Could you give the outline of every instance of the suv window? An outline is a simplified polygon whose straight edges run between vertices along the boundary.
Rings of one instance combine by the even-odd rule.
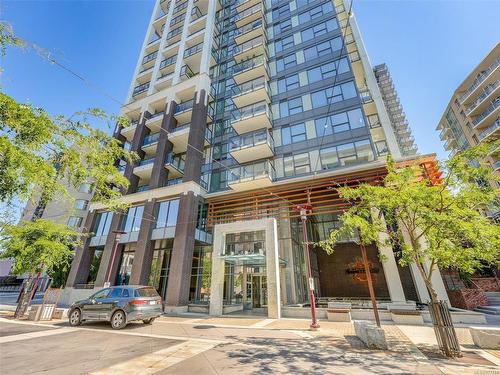
[[[159,296],[156,290],[152,287],[146,287],[144,288],[136,289],[134,293],[135,297],[157,297]]]
[[[91,298],[96,299],[102,299],[107,297],[110,291],[110,289],[108,288],[106,289],[104,289],[94,294]]]
[[[127,289],[123,289],[123,292],[122,297],[126,298],[129,297],[129,290]]]
[[[109,298],[117,298],[121,297],[123,289],[121,288],[114,288],[116,289],[112,289],[110,295],[109,293]]]

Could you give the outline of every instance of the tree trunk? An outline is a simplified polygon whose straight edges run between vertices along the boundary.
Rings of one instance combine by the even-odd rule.
[[[33,287],[34,275],[30,274],[24,284],[21,290],[18,298],[18,302],[14,316],[17,320],[18,319],[24,316],[28,309],[29,305],[31,301],[31,295]]]

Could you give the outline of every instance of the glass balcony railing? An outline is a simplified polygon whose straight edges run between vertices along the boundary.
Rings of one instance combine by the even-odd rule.
[[[178,28],[171,30],[167,35],[167,39],[169,39],[181,34],[182,34],[183,27],[178,27]]]
[[[144,138],[143,145],[143,146],[147,146],[152,144],[158,142],[160,137],[160,133],[157,133],[148,135]]]
[[[231,118],[232,122],[240,121],[246,118],[252,117],[266,113],[271,120],[271,116],[268,104],[264,101],[265,102],[259,102],[243,108],[240,110],[232,111]]]
[[[182,173],[184,172],[185,164],[185,154],[179,155],[175,155],[171,153],[169,154],[168,154],[165,160],[165,164],[168,164],[172,166]]]
[[[174,7],[173,14],[175,14],[187,8],[189,2],[187,1],[185,1],[185,2],[178,5]]]
[[[256,29],[261,28],[263,27],[263,23],[262,19],[258,19],[258,20],[243,26],[235,30],[235,37],[245,34]]]
[[[234,16],[234,21],[238,21],[243,19],[258,12],[262,12],[263,8],[261,3],[259,3],[252,7],[240,12]]]
[[[139,166],[144,166],[154,164],[155,158],[156,157],[151,157],[153,158],[144,159],[139,162]]]
[[[177,56],[174,56],[170,57],[161,61],[160,64],[159,69],[162,69],[168,66],[175,64],[177,60]]]
[[[136,86],[133,91],[133,96],[135,96],[145,92],[149,89],[150,82],[146,82],[146,83]]]
[[[150,190],[150,186],[148,185],[141,185],[143,186],[139,186],[137,189],[137,192],[143,192],[148,191]]]
[[[494,123],[482,131],[477,135],[480,137],[478,137],[480,141],[484,140],[487,137],[493,133],[498,129],[500,128],[500,119],[497,119]]]
[[[193,22],[198,19],[203,17],[206,14],[203,14],[201,10],[198,7],[194,6],[191,12],[191,22]]]
[[[274,168],[270,161],[267,160],[262,162],[231,168],[229,171],[228,180],[229,184],[231,184],[253,180],[267,176],[273,181],[275,174]]]
[[[479,96],[475,102],[466,108],[465,113],[468,115],[477,107],[483,102],[483,100],[487,98],[500,84],[500,80],[498,80],[493,83],[487,86]]]
[[[149,54],[144,56],[142,62],[142,64],[145,64],[153,60],[157,57],[158,53],[158,51],[154,51],[156,52],[149,53]]]
[[[230,151],[236,151],[242,149],[251,147],[267,143],[271,149],[274,149],[274,141],[270,133],[267,129],[262,129],[257,131],[245,134],[235,137],[230,140]]]
[[[481,84],[500,64],[500,58],[497,58],[488,68],[479,74],[478,75],[475,79],[473,83],[459,98],[460,102],[462,102]]]
[[[496,108],[500,106],[500,98],[498,98],[492,102],[482,113],[473,120],[473,125],[476,126],[480,123],[494,111],[496,110]]]
[[[165,185],[170,186],[171,186],[182,183],[182,177],[178,178],[172,179],[167,180],[167,184]]]
[[[189,110],[193,108],[194,101],[192,98],[191,100],[179,103],[180,104],[177,104],[174,112],[175,114],[183,112]]]
[[[264,37],[261,36],[254,39],[253,39],[234,47],[233,50],[233,55],[237,55],[244,52],[252,49],[256,47],[256,46],[263,45],[264,41]]]
[[[198,44],[185,50],[184,53],[184,58],[186,58],[195,54],[203,50],[203,42],[202,42]]]
[[[232,96],[237,96],[257,90],[266,87],[267,89],[267,83],[264,77],[260,77],[256,79],[242,84],[241,85],[233,86],[231,90]]]
[[[229,73],[236,74],[251,69],[255,67],[266,63],[266,61],[263,55],[247,60],[235,65],[231,68]]]
[[[191,78],[195,76],[195,74],[188,65],[184,65],[181,69],[180,74],[180,76],[186,79],[187,79]]]
[[[171,27],[183,21],[185,17],[185,14],[180,14],[182,15],[172,18],[172,19],[170,23],[170,25]]]

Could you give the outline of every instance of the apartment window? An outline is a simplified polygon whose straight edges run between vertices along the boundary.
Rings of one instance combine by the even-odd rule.
[[[375,142],[375,147],[378,155],[380,156],[388,154],[389,151],[388,148],[386,141],[377,141],[379,142]]]
[[[374,157],[370,142],[369,140],[363,140],[352,143],[348,143],[334,147],[331,147],[320,150],[320,157],[322,169],[326,170],[338,167],[346,166],[361,162],[372,161]]]
[[[84,183],[80,184],[78,191],[82,193],[90,193],[92,189],[92,185],[89,183]]]
[[[356,128],[360,128],[365,126],[363,115],[361,109],[357,109],[346,112],[344,112],[329,116],[317,119],[315,121],[316,132],[317,136],[329,135],[355,129]]]
[[[283,93],[300,87],[299,77],[297,73],[288,77],[278,80],[278,91],[279,93]]]
[[[310,83],[320,81],[335,76],[337,70],[339,75],[346,72],[349,72],[349,67],[346,57],[335,62],[330,62],[314,68],[307,70],[309,84]]]
[[[76,228],[80,227],[83,219],[84,218],[80,217],[70,216],[68,219],[67,225],[70,227]]]
[[[327,2],[299,15],[299,23],[303,23],[307,22],[331,12],[334,10],[333,5],[331,2]]]
[[[282,21],[277,24],[275,24],[273,30],[274,30],[274,34],[277,35],[286,31],[292,28],[291,19],[290,17],[290,19],[286,19]]]
[[[76,200],[75,201],[74,208],[76,209],[85,210],[87,209],[89,201],[88,200],[78,199]]]
[[[176,225],[179,206],[179,198],[174,200],[164,201],[159,204],[159,210],[158,212],[156,228],[171,227]]]
[[[143,212],[144,210],[144,206],[137,206],[133,207],[129,207],[125,223],[122,229],[126,232],[132,232],[139,231],[141,225]]]
[[[308,48],[304,50],[304,56],[306,61],[310,61],[319,57],[327,55],[339,50],[342,48],[342,42],[340,36],[332,39],[318,44]]]
[[[272,13],[273,20],[276,20],[280,18],[290,14],[290,8],[288,3],[285,4],[273,10]]]
[[[339,85],[311,93],[312,104],[314,108],[316,108],[351,98],[356,97],[356,89],[353,82],[349,80],[349,82]]]
[[[336,19],[332,19],[325,22],[323,22],[310,28],[306,29],[301,32],[303,42],[310,40],[331,31],[338,29],[338,24]]]
[[[286,177],[308,173],[310,172],[310,166],[309,153],[305,153],[287,156],[284,157],[284,173]]]
[[[283,117],[289,116],[300,113],[303,111],[302,102],[302,97],[298,97],[285,101],[287,100],[280,102],[280,116]]]
[[[96,219],[93,232],[95,233],[95,236],[106,236],[109,232],[110,227],[113,214],[112,212],[100,212],[102,213],[98,213]]]
[[[323,171],[324,170],[331,169],[337,167],[338,167],[339,163],[337,153],[336,147],[331,147],[320,150],[320,158]]]
[[[378,114],[367,115],[368,122],[370,126],[371,129],[376,128],[381,126],[380,121],[378,115]]]
[[[293,35],[288,36],[288,37],[281,39],[275,41],[275,51],[278,53],[286,49],[294,46],[294,39]]]
[[[290,68],[296,65],[296,57],[295,53],[289,55],[282,58],[276,60],[277,68],[278,71],[282,71],[288,68]]]
[[[285,145],[298,142],[303,141],[307,139],[305,125],[302,123],[296,124],[291,126],[281,127],[282,140],[282,144]]]

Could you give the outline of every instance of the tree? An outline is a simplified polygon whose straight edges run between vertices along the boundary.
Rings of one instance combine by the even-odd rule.
[[[58,224],[48,220],[39,219],[34,221],[23,221],[17,225],[7,224],[3,227],[2,237],[0,239],[0,246],[3,250],[0,254],[0,258],[13,260],[12,270],[13,274],[28,274],[29,276],[20,297],[20,303],[16,312],[16,317],[23,316],[30,301],[36,291],[36,282],[35,275],[45,273],[49,274],[69,265],[73,249],[81,244],[82,234],[65,225]],[[21,311],[20,306],[25,306]]]
[[[116,168],[117,160],[122,159],[129,162],[135,159],[136,155],[124,149],[120,141],[95,127],[100,122],[109,130],[116,124],[126,126],[129,120],[116,116],[110,116],[98,108],[76,113],[69,117],[63,116],[51,116],[42,109],[27,103],[19,103],[11,97],[0,91],[0,201],[7,202],[30,199],[34,193],[40,193],[47,202],[60,194],[67,195],[67,184],[77,187],[82,183],[92,181],[94,190],[94,200],[113,206],[123,190],[127,188],[129,182]],[[0,51],[4,56],[7,46],[27,47],[27,43],[14,35],[9,25],[5,23],[0,23]]]
[[[432,277],[437,268],[451,268],[470,274],[484,265],[498,262],[500,250],[500,226],[492,222],[485,214],[496,208],[499,191],[498,187],[498,176],[493,176],[490,166],[477,162],[500,150],[498,141],[497,143],[480,145],[458,153],[447,161],[438,165],[444,174],[437,183],[428,177],[418,161],[405,166],[399,166],[389,159],[387,165],[388,172],[382,184],[372,185],[363,183],[356,187],[346,186],[338,188],[339,196],[353,204],[340,217],[341,227],[331,233],[330,238],[320,244],[328,253],[332,253],[338,240],[343,236],[357,234],[364,245],[372,244],[383,245],[384,238],[399,250],[399,263],[403,266],[415,263],[426,285],[433,303],[438,303],[438,297],[432,281]]]

